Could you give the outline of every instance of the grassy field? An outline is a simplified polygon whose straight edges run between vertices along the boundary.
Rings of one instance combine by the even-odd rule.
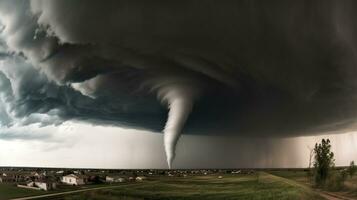
[[[303,171],[296,171],[290,170],[288,171],[273,171],[269,173],[292,180],[303,184],[308,186],[313,187],[313,181],[307,177],[307,172]],[[331,191],[337,194],[342,196],[349,197],[357,199],[357,176],[352,177],[352,178],[348,176],[344,183],[342,188],[340,190],[336,191]],[[334,171],[333,173],[338,173],[338,171]]]
[[[352,177],[354,178],[348,178],[345,183],[345,184],[347,195],[353,197],[357,199],[357,176]]]
[[[5,200],[11,198],[22,196],[28,196],[45,194],[46,192],[34,190],[25,189],[19,188],[12,184],[0,184],[0,200]]]
[[[294,181],[261,172],[259,175],[226,175],[221,179],[215,176],[181,177],[163,177],[155,178],[139,183],[124,185],[120,188],[92,191],[76,194],[68,195],[55,199],[72,200],[84,199],[89,200],[99,200],[103,199],[110,200],[129,200],[154,199],[191,200],[199,200],[232,199],[267,200],[272,199],[295,200],[306,199],[317,200],[322,198],[310,189]]]
[[[309,177],[308,179],[308,175],[307,171],[299,170],[283,170],[279,171],[269,171],[269,173],[277,176],[282,177],[302,183],[306,185],[312,185],[312,181]]]
[[[1,184],[0,182],[0,200],[5,200],[13,198],[23,197],[41,195],[54,193],[70,191],[97,187],[109,186],[106,184],[87,185],[85,186],[67,186],[63,185],[59,186],[56,190],[50,191],[42,191],[27,189],[15,187],[17,186],[13,184]]]

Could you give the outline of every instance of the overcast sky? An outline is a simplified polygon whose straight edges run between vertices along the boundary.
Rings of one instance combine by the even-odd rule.
[[[30,162],[52,165],[116,167],[167,167],[294,166],[304,166],[309,146],[325,135],[332,135],[338,157],[338,164],[345,164],[353,159],[354,135],[344,135],[357,130],[357,50],[356,1],[293,1],[277,0],[269,2],[255,1],[198,1],[184,0],[170,1],[82,0],[1,0],[0,5],[0,137],[2,152],[1,162],[5,165],[37,165]]]

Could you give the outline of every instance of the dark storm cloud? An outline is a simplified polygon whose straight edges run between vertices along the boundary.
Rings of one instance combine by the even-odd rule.
[[[184,132],[201,134],[220,133],[267,136],[291,136],[343,131],[354,128],[357,111],[357,70],[356,37],[357,23],[355,23],[357,6],[354,1],[152,1],[106,1],[39,0],[35,1],[0,1],[0,19],[4,27],[1,32],[6,51],[0,55],[3,60],[0,79],[6,82],[3,93],[8,113],[29,123],[35,122],[39,118],[23,119],[37,113],[49,113],[50,117],[45,123],[51,123],[52,116],[57,123],[69,119],[78,119],[100,124],[110,124],[155,130],[162,130],[166,121],[167,112],[156,98],[169,105],[173,113],[165,129],[175,140],[187,118]]]
[[[103,124],[110,124],[126,126],[134,126],[145,120],[149,123],[147,127],[158,131],[158,126],[154,123],[150,124],[150,119],[143,118],[138,120],[136,118],[135,110],[131,110],[131,112],[127,112],[124,107],[134,106],[136,109],[140,109],[135,106],[140,100],[129,102],[126,100],[121,100],[121,104],[117,105],[120,100],[112,98],[108,98],[104,97],[95,99],[85,96],[69,87],[65,85],[58,85],[50,81],[33,68],[20,59],[11,59],[11,61],[3,61],[0,76],[0,86],[1,92],[0,99],[2,100],[1,109],[1,121],[3,125],[11,125],[18,122],[22,125],[26,125],[34,123],[41,123],[41,125],[60,124],[65,120],[72,119],[94,120]]]

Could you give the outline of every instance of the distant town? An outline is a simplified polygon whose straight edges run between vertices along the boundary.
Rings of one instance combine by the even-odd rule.
[[[291,199],[297,199],[303,195],[300,199],[317,200],[333,196],[340,195],[342,199],[346,197],[354,199],[353,195],[344,195],[332,193],[327,187],[326,191],[316,190],[318,188],[313,183],[312,168],[234,169],[175,169],[171,170],[163,169],[85,169],[49,168],[4,167],[0,167],[0,200],[30,200],[35,199],[62,200],[87,199],[85,200],[127,198],[135,200],[154,199],[180,199],[184,196],[194,199],[204,193],[215,196],[213,199],[234,199],[238,197],[245,199],[282,199],[287,196]],[[334,179],[332,183],[342,185],[331,185],[335,188],[340,187],[351,191],[355,189],[354,185],[357,179],[352,174],[341,182]],[[351,167],[334,167],[331,172],[338,178],[341,173],[349,172]],[[300,192],[291,194],[291,190]]]
[[[48,191],[70,186],[75,187],[88,185],[121,183],[128,182],[141,182],[151,177],[159,176],[178,177],[197,176],[217,174],[254,174],[255,170],[245,169],[194,169],[166,170],[160,169],[120,170],[98,169],[77,169],[45,168],[28,168],[8,167],[0,168],[0,183],[7,184],[11,184],[16,187],[32,190],[39,190]],[[217,178],[223,178],[223,176],[217,176]]]

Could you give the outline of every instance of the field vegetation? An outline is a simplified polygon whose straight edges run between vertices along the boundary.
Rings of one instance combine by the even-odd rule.
[[[149,199],[156,200],[154,199],[191,200],[201,200],[232,199],[271,200],[279,199],[292,200],[309,199],[314,200],[323,199],[319,195],[308,187],[294,181],[262,172],[249,175],[223,175],[221,179],[217,175],[186,177],[158,177],[144,182],[127,185],[118,188],[99,190],[64,196],[60,199],[67,200],[75,200],[79,199],[94,200],[106,199],[111,200],[121,199],[130,200]]]

